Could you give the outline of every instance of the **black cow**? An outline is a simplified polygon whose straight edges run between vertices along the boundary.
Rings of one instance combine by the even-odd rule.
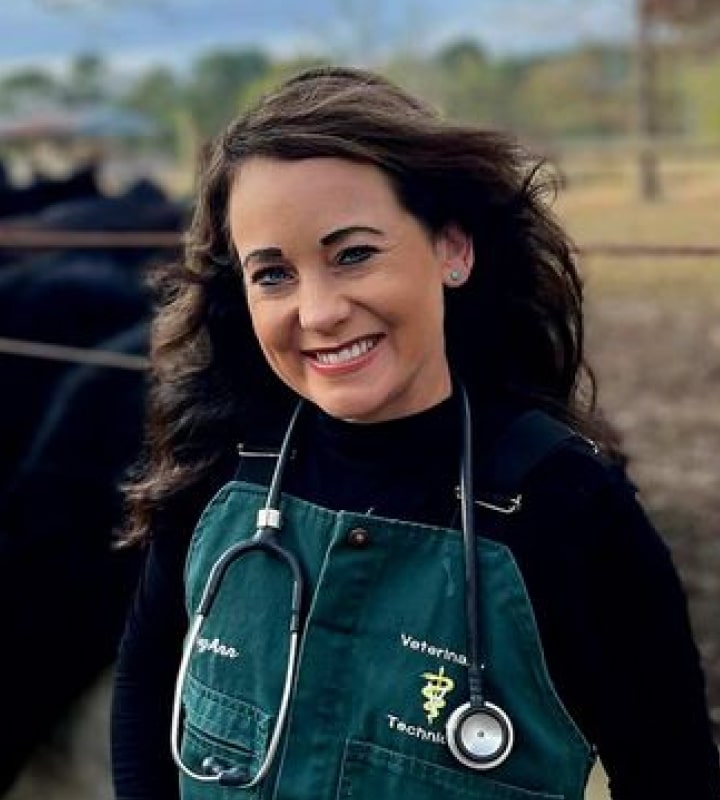
[[[0,336],[74,346],[89,347],[147,317],[151,307],[145,287],[146,268],[155,259],[171,257],[168,253],[144,247],[128,249],[97,248],[90,250],[45,252],[0,270]],[[34,218],[30,224],[40,230],[151,231],[178,231],[184,221],[185,210],[181,205],[168,201],[160,191],[147,182],[142,182],[121,196],[70,201],[53,207]],[[29,360],[23,357],[0,355],[0,370],[6,390],[0,396],[0,487],[8,478],[28,444],[32,431],[37,424],[52,387],[67,366],[61,362]]]
[[[7,355],[0,355],[3,391],[0,395],[0,599],[7,618],[0,670],[0,707],[7,722],[0,734],[0,795],[8,788],[32,751],[81,692],[113,661],[138,566],[139,553],[114,549],[113,532],[120,520],[119,485],[127,465],[136,458],[140,445],[145,389],[145,373]],[[154,260],[172,258],[172,253],[144,247],[118,250],[109,248],[31,253],[14,265],[0,268],[0,336],[139,354],[147,353],[150,298],[144,286],[148,265]],[[153,185],[143,182],[119,197],[85,196],[50,205],[32,218],[3,220],[41,229],[113,231],[180,230],[186,213],[181,205],[170,202]]]
[[[95,165],[80,168],[67,178],[59,179],[39,177],[29,186],[22,188],[3,187],[0,182],[0,217],[5,217],[38,213],[41,210],[59,202],[74,198],[96,197],[100,195]]]
[[[136,580],[139,552],[114,548],[112,533],[121,519],[119,481],[139,451],[146,390],[146,373],[112,368],[80,366],[70,370],[57,388],[27,454],[9,486],[0,498],[0,607],[4,608],[3,657],[0,661],[0,704],[6,724],[0,725],[0,795],[10,786],[30,754],[79,694],[94,681],[114,659],[129,599]],[[148,325],[142,322],[105,344],[102,348],[130,354],[145,354],[148,346]]]
[[[88,348],[147,317],[149,309],[149,301],[136,273],[120,268],[112,257],[86,254],[75,255],[69,253],[40,258],[30,267],[19,267],[0,271],[0,336]],[[23,454],[49,400],[53,386],[67,368],[67,364],[59,361],[33,359],[12,355],[0,355],[0,368],[4,390],[0,395],[0,439],[3,443],[0,453],[0,488],[10,476]]]

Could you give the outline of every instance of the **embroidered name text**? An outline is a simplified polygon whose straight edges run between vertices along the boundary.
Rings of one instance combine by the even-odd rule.
[[[202,637],[197,640],[196,644],[197,652],[202,653],[210,652],[222,657],[234,659],[239,657],[240,653],[235,647],[227,645],[221,642],[217,636],[212,640]]]

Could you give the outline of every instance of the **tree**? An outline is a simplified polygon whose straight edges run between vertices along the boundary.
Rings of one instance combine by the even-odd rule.
[[[637,130],[640,140],[639,167],[640,192],[643,199],[652,200],[659,197],[661,193],[658,162],[655,141],[659,132],[659,118],[661,102],[658,90],[658,33],[670,31],[681,35],[696,46],[706,46],[720,42],[720,3],[716,0],[635,0],[637,36],[636,43],[637,77]]]
[[[636,82],[636,126],[640,143],[638,153],[638,173],[640,197],[647,202],[659,199],[662,193],[657,152],[655,143],[658,133],[657,119],[659,103],[657,89],[657,48],[653,35],[659,0],[636,0]]]
[[[21,110],[29,106],[46,105],[53,104],[61,94],[61,88],[53,75],[38,68],[28,68],[13,72],[0,81],[0,108],[10,111]]]
[[[102,56],[94,53],[84,53],[74,57],[70,64],[67,78],[65,82],[65,100],[71,106],[93,104],[105,101],[111,93],[109,71],[106,63]]]
[[[246,84],[239,94],[237,105],[233,113],[238,113],[247,109],[259,101],[261,97],[289,79],[302,71],[327,64],[327,60],[313,56],[301,56],[292,59],[281,61],[275,61],[269,64],[267,71],[253,81]]]
[[[459,39],[443,47],[434,58],[442,78],[443,99],[441,104],[449,117],[466,122],[490,122],[494,124],[500,123],[503,116],[504,98],[502,74],[495,64],[490,61],[480,44],[473,39]]]
[[[645,12],[651,19],[661,22],[677,25],[696,25],[720,17],[720,7],[717,0],[642,0],[645,6]]]
[[[178,113],[183,104],[182,88],[173,71],[165,67],[153,67],[141,75],[134,83],[122,101],[127,107],[140,112],[157,122],[159,143],[176,150],[178,145]]]
[[[641,7],[640,12],[651,23],[660,25],[679,35],[696,48],[705,49],[720,45],[720,3],[716,0],[638,0]]]
[[[596,138],[623,134],[627,127],[628,111],[627,80],[630,69],[626,52],[621,48],[593,45],[553,56],[547,56],[527,65],[522,76],[518,80],[518,88],[513,98],[516,118],[514,127],[528,135],[545,140],[564,138]]]
[[[256,49],[247,49],[238,51],[218,50],[202,55],[193,65],[191,81],[187,89],[187,102],[200,134],[205,137],[214,135],[237,114],[239,100],[247,86],[262,77],[270,68],[270,60],[263,51]]]

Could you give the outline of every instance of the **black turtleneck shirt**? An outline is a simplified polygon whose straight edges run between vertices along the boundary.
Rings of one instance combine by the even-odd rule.
[[[667,549],[649,522],[621,471],[590,455],[586,445],[570,443],[547,458],[526,482],[522,512],[489,534],[509,547],[520,569],[533,606],[550,675],[563,703],[598,752],[609,776],[614,800],[717,800],[720,796],[720,768],[710,729],[701,668],[688,621],[685,598]],[[458,528],[459,415],[453,399],[412,417],[369,425],[344,422],[307,408],[294,442],[295,452],[284,477],[283,491],[330,509],[356,511]],[[171,800],[178,797],[177,772],[169,753],[170,714],[174,681],[188,620],[184,606],[183,565],[193,522],[188,520],[188,530],[157,532],[148,550],[145,568],[129,618],[118,661],[113,709],[113,771],[118,800]],[[474,425],[476,458],[512,414],[480,414]],[[217,475],[218,487],[234,475]]]

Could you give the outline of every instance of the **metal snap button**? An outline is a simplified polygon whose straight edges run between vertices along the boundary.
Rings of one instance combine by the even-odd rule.
[[[359,528],[354,528],[349,531],[346,538],[347,542],[351,547],[358,548],[366,547],[370,541],[370,534],[366,529],[358,527]]]

